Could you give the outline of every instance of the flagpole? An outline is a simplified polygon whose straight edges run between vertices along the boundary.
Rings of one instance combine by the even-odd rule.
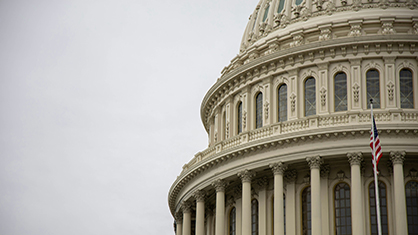
[[[373,99],[370,99],[371,107],[371,118],[372,126],[373,146],[373,156],[372,158],[374,175],[375,187],[376,210],[377,220],[378,235],[382,235],[381,226],[380,206],[379,190],[378,183],[377,162],[376,156],[375,141],[375,136],[374,132],[375,128],[374,124],[373,107]]]

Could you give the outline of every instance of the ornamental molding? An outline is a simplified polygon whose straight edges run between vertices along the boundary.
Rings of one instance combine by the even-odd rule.
[[[352,88],[353,88],[353,98],[356,103],[359,102],[359,97],[360,87],[358,83],[357,82],[355,83],[354,84]]]
[[[326,91],[325,87],[322,87],[320,91],[321,106],[325,106],[326,105],[326,101],[327,101],[326,97],[327,89]]]
[[[320,177],[324,178],[328,178],[330,171],[330,165],[328,164],[323,164],[320,169]]]
[[[286,170],[284,174],[284,180],[288,183],[295,183],[297,178],[297,171],[296,169],[292,169],[290,170]]]
[[[394,97],[394,88],[395,86],[393,82],[391,81],[389,81],[387,85],[388,97],[389,100],[392,101],[393,101]]]

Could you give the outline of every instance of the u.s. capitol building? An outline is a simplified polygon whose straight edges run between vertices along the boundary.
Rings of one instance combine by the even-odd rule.
[[[168,202],[173,216],[177,235],[334,235],[368,235],[377,234],[376,210],[373,173],[369,143],[371,126],[370,99],[374,99],[374,114],[384,154],[379,164],[379,187],[382,234],[401,235],[418,235],[418,2],[414,0],[261,0],[251,15],[243,36],[239,53],[222,71],[222,75],[205,95],[201,107],[201,119],[208,134],[209,146],[197,154],[185,165],[169,191]]]

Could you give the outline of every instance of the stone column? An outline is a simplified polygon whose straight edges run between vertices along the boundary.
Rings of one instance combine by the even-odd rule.
[[[306,159],[310,167],[311,189],[311,215],[312,231],[312,235],[322,235],[322,231],[321,229],[322,225],[321,220],[321,206],[320,183],[320,165],[324,162],[320,156],[315,156],[313,157],[307,157]]]
[[[394,190],[394,198],[395,206],[394,204],[395,214],[395,234],[400,235],[408,235],[407,220],[406,209],[405,186],[404,181],[403,164],[405,157],[406,152],[398,152],[390,151],[390,158],[393,164],[393,168]]]
[[[177,213],[175,217],[176,221],[176,235],[182,235],[182,229],[183,221],[183,217],[182,213]]]
[[[191,235],[191,205],[189,202],[185,202],[182,204],[183,216],[183,222],[182,235]]]
[[[293,170],[287,170],[284,176],[284,178],[286,182],[286,226],[285,231],[286,229],[286,235],[296,235],[296,188],[295,184],[297,177],[297,172],[294,168]]]
[[[267,235],[267,191],[268,181],[266,177],[264,177],[257,182],[259,189],[258,195],[259,203],[259,235]]]
[[[251,180],[255,175],[255,173],[249,170],[245,170],[238,173],[238,175],[242,181],[242,235],[251,235],[252,220],[251,219]]]
[[[271,167],[274,175],[274,235],[284,235],[284,218],[283,195],[283,174],[287,167],[282,161],[273,164],[270,164],[270,169]]]
[[[197,190],[194,194],[193,196],[194,196],[196,200],[196,235],[204,235],[205,233],[204,229],[205,215],[205,205],[204,200],[205,196],[205,192],[201,190]]]
[[[352,215],[351,213],[352,227],[352,233],[360,235],[364,234],[364,218],[362,196],[361,171],[360,167],[363,160],[362,153],[360,152],[358,153],[349,153],[347,154],[351,168],[351,207]]]
[[[224,235],[225,229],[225,191],[226,185],[225,181],[221,179],[216,179],[212,184],[216,191],[216,216],[215,231],[215,235]]]

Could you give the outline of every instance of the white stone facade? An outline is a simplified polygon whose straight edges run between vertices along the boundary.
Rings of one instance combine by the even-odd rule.
[[[418,234],[414,223],[408,223],[408,197],[404,187],[418,181],[418,50],[418,3],[414,0],[331,0],[319,1],[261,0],[251,16],[243,37],[240,52],[222,72],[221,76],[206,94],[201,107],[201,118],[208,134],[209,143],[208,148],[196,154],[192,160],[184,165],[183,170],[170,188],[168,201],[171,212],[176,219],[176,235],[245,235],[249,234],[270,235],[318,235],[345,234],[368,235],[375,234],[373,226],[370,187],[373,182],[373,176],[369,143],[371,120],[368,98],[374,97],[378,105],[374,112],[384,155],[379,164],[379,180],[385,189],[387,221],[385,225],[386,234],[401,235]],[[342,208],[336,195],[341,186],[350,203]],[[349,218],[350,231],[342,231],[349,227],[341,224],[341,220]],[[282,85],[286,85],[286,93],[278,94]],[[339,216],[340,211],[349,211],[350,216]],[[344,76],[343,83],[336,82],[339,75]]]

